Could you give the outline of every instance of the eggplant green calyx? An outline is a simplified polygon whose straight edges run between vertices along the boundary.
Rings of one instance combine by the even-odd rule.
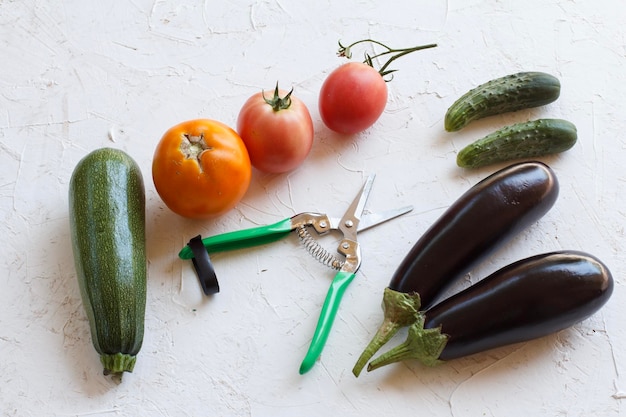
[[[442,362],[439,358],[448,340],[448,336],[442,333],[440,328],[424,329],[424,315],[420,312],[420,318],[409,327],[406,341],[385,353],[380,356],[368,364],[368,372],[389,364],[412,359],[416,359],[426,366],[435,366]]]
[[[419,320],[420,316],[419,310],[421,305],[420,295],[416,293],[404,293],[393,290],[389,288],[385,288],[383,298],[382,307],[384,314],[383,322],[374,336],[357,361],[352,372],[357,377],[368,362],[378,350],[392,338],[401,328],[409,326]]]
[[[281,98],[279,92],[278,81],[275,88],[273,98],[269,99],[265,97],[265,91],[262,92],[263,98],[266,103],[271,106],[274,111],[277,112],[281,110],[285,110],[290,107],[292,102],[291,97],[292,92],[293,94],[293,87],[288,94]]]
[[[388,69],[390,64],[397,59],[403,56],[419,50],[436,47],[438,44],[429,44],[406,48],[392,48],[378,41],[370,39],[364,39],[355,42],[345,47],[339,40],[339,47],[337,55],[341,57],[345,57],[349,59],[352,57],[352,47],[362,43],[370,43],[383,48],[385,51],[372,55],[365,53],[364,63],[374,68],[373,60],[380,57],[392,55],[378,71],[381,76],[384,77],[396,71],[395,69]],[[391,78],[385,81],[389,81],[393,78]]]

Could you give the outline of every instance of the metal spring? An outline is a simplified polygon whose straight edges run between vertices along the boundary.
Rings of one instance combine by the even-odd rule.
[[[305,225],[300,225],[297,229],[297,234],[306,250],[316,259],[323,264],[334,269],[338,270],[342,268],[345,262],[339,259],[320,245],[310,233]]]

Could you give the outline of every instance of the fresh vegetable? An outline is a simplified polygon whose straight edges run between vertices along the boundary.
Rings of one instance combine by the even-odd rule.
[[[163,136],[155,150],[152,168],[152,175],[157,192],[168,207],[177,214],[185,217],[203,219],[221,215],[234,207],[246,193],[251,180],[251,163],[245,144],[235,131],[221,122],[207,119],[198,119],[184,122],[170,128]]]
[[[322,120],[329,129],[342,134],[354,134],[365,130],[374,124],[379,119],[387,103],[387,85],[376,69],[363,63],[351,62],[343,65],[334,70],[326,79],[321,88],[319,102],[319,109]]]
[[[423,318],[410,327],[407,341],[384,354],[370,363],[367,370],[373,370],[391,363],[415,358],[427,365],[434,365],[440,362],[470,355],[497,347],[530,340],[551,334],[569,327],[591,316],[607,302],[612,293],[614,284],[611,273],[601,261],[590,255],[575,251],[561,251],[531,257],[514,263],[500,270],[424,312]]]
[[[470,271],[471,268],[511,238],[541,218],[555,203],[559,190],[558,182],[552,170],[541,162],[527,162],[512,165],[493,174],[476,184],[451,205],[417,242],[405,257],[393,275],[383,297],[384,320],[381,326],[356,363],[353,372],[357,377],[370,358],[401,328],[411,325],[420,318],[419,310],[429,308],[449,285]]]
[[[460,130],[471,122],[485,117],[545,105],[558,99],[560,92],[560,81],[552,75],[541,72],[519,72],[489,81],[469,91],[452,104],[446,113],[444,122],[445,130],[452,132]]]
[[[254,95],[247,100],[240,111],[237,122],[237,130],[245,144],[253,166],[261,171],[269,173],[282,173],[294,170],[304,162],[312,147],[314,135],[313,123],[309,112],[305,104],[292,94],[293,90],[289,92],[279,89],[277,84],[272,98],[267,98],[264,92],[260,92]]]
[[[573,147],[577,140],[577,130],[574,124],[565,120],[557,119],[540,119],[532,121],[520,123],[504,127],[465,147],[457,155],[457,165],[461,167],[474,168],[486,166],[491,164],[527,158],[533,158],[563,152]]]
[[[435,47],[436,45],[432,44],[402,49],[393,49],[379,42],[367,39],[353,43],[346,47],[340,44],[339,55],[344,57],[351,58],[351,48],[361,43],[371,43],[384,48],[384,52],[371,56],[366,54],[365,62],[352,62],[344,64],[330,73],[322,85],[319,98],[319,109],[322,120],[329,129],[342,134],[355,134],[365,130],[374,124],[378,120],[385,108],[388,94],[385,76],[396,71],[388,69],[389,65],[397,58],[418,50]],[[377,58],[392,54],[391,58],[377,71],[373,66],[373,61]]]
[[[123,372],[132,372],[143,341],[146,298],[145,202],[144,184],[140,169],[132,158],[122,151],[103,147],[90,153],[77,164],[71,178],[69,188],[69,213],[72,244],[79,285],[83,303],[90,325],[92,341],[104,367],[104,373],[121,376]]]

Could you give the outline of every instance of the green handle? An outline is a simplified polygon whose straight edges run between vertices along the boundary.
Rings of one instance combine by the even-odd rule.
[[[208,252],[214,252],[238,249],[268,243],[276,241],[290,233],[293,229],[291,218],[287,218],[273,224],[221,234],[204,238],[202,242]],[[189,259],[193,258],[193,253],[189,246],[185,246],[178,254],[179,258],[184,259]]]
[[[301,374],[308,372],[314,365],[321,353],[327,340],[342,298],[348,286],[355,277],[355,273],[339,271],[332,282],[323,305],[314,335],[307,353],[301,364],[299,372]]]

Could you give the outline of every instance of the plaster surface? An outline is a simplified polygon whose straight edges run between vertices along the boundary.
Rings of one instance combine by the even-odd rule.
[[[617,0],[441,1],[410,0],[372,1],[191,1],[155,0],[67,1],[0,0],[0,261],[2,268],[0,299],[0,416],[119,416],[356,416],[626,416],[625,291],[625,171],[626,34],[623,4]],[[580,138],[574,149],[545,159],[558,175],[562,190],[553,210],[455,285],[451,293],[522,257],[564,248],[586,251],[604,260],[617,281],[612,299],[594,317],[557,334],[428,368],[410,361],[353,377],[351,367],[381,322],[381,295],[396,267],[416,241],[456,198],[499,166],[470,171],[455,166],[456,153],[468,143],[504,125],[540,117],[564,118],[576,124]],[[125,150],[140,164],[146,185],[149,277],[144,342],[135,370],[118,384],[103,376],[80,298],[71,250],[67,201],[69,177],[76,163],[91,150],[107,146]],[[311,154],[302,166],[289,174],[269,175],[254,171],[251,188],[234,210],[211,221],[189,221],[171,212],[160,199],[151,180],[151,160],[157,142],[168,128],[187,119],[212,118],[234,127],[240,107],[249,96],[278,82],[303,100],[310,110],[317,130]],[[306,210],[341,214],[370,173],[377,175],[367,209],[372,212],[412,204],[414,212],[360,234],[364,262],[344,299],[323,354],[311,372],[300,376],[297,370],[306,351],[333,272],[310,258],[295,235],[271,245],[213,255],[222,291],[212,298],[203,297],[190,262],[177,259],[178,250],[191,238],[267,224]],[[335,55],[338,39],[345,43],[369,37],[400,47],[436,42],[439,46],[398,59],[386,110],[373,128],[352,137],[340,137],[323,126],[317,109],[318,89],[331,70],[344,62]],[[548,106],[485,119],[453,135],[443,130],[444,111],[465,91],[492,78],[531,69],[552,73],[562,81],[561,98]],[[337,236],[319,240],[332,250]],[[405,339],[402,331],[389,346]],[[355,60],[366,50],[355,50]]]

